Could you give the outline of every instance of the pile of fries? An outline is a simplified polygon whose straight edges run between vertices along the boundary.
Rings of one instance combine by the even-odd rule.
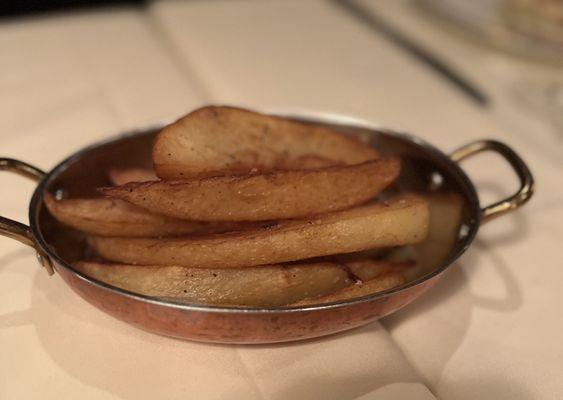
[[[59,222],[86,233],[97,258],[77,263],[76,268],[93,278],[136,293],[197,304],[254,307],[297,306],[339,301],[370,294],[403,284],[411,263],[386,261],[377,258],[378,250],[419,243],[427,237],[430,220],[428,198],[412,194],[380,201],[375,200],[399,175],[402,160],[395,157],[382,157],[374,149],[355,139],[315,124],[307,124],[235,108],[210,106],[196,110],[161,131],[153,144],[153,170],[113,170],[107,172],[113,186],[98,189],[104,197],[57,199],[45,192],[45,205]]]

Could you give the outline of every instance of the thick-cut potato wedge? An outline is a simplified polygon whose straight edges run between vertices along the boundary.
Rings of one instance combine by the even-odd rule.
[[[327,263],[286,266],[265,266],[241,269],[212,269],[189,268],[174,266],[143,266],[89,263],[78,263],[77,269],[94,278],[112,285],[137,293],[151,296],[169,298],[197,304],[250,306],[263,307],[284,305],[306,297],[324,295],[354,283],[344,269],[334,264]]]
[[[74,199],[56,200],[49,194],[45,192],[44,201],[49,211],[59,222],[79,230],[92,234],[102,236],[151,237],[174,235],[217,233],[227,232],[259,227],[258,223],[209,222],[205,223],[178,219],[151,213],[145,210],[118,199],[95,198],[91,199]]]
[[[428,223],[428,207],[425,200],[414,196],[410,196],[383,203],[327,214],[306,220],[286,221],[270,227],[257,230],[196,238],[145,239],[91,237],[89,241],[92,247],[103,257],[109,260],[126,263],[145,265],[176,265],[188,267],[211,268],[227,268],[246,267],[298,260],[332,254],[356,252],[370,248],[416,243],[426,238]]]
[[[348,269],[359,281],[366,282],[371,280],[387,272],[396,272],[401,273],[406,271],[415,264],[409,261],[397,262],[384,260],[366,259],[358,260],[345,262],[344,264]]]
[[[241,177],[219,177],[187,181],[159,181],[140,183],[131,183],[121,186],[100,189],[105,195],[122,199],[149,210],[174,217],[192,220],[213,221],[247,221],[298,218],[349,208],[364,203],[378,194],[396,179],[400,169],[400,159],[390,158],[366,162],[358,165],[328,167],[312,170],[284,171]]]
[[[174,299],[194,304],[252,306],[257,307],[271,307],[284,305],[306,298],[323,296],[355,283],[345,266],[332,263],[319,263],[284,265],[272,265],[241,269],[207,269],[172,266],[141,266],[117,264],[104,264],[92,262],[81,262],[74,266],[86,275],[111,285],[144,295]],[[356,263],[355,269],[365,276],[379,276],[382,272],[392,268],[392,264],[371,260]]]
[[[454,193],[437,194],[427,195],[425,197],[428,201],[430,213],[428,238],[415,246],[415,259],[417,263],[430,269],[437,267],[445,262],[451,251],[459,236],[459,230],[462,219],[464,201],[461,195]]]
[[[397,272],[388,272],[378,276],[371,280],[363,282],[359,282],[353,285],[345,287],[333,293],[324,296],[316,297],[310,297],[291,304],[291,306],[296,306],[313,305],[337,302],[365,296],[373,294],[399,286],[405,283],[405,279],[401,273]]]
[[[161,179],[171,180],[230,175],[244,175],[254,171],[261,172],[282,169],[304,169],[339,164],[355,164],[378,158],[377,152],[359,141],[319,125],[307,124],[237,108],[208,106],[194,111],[167,127],[158,135],[153,147],[153,162],[157,174]]]
[[[117,186],[125,184],[131,182],[142,182],[151,181],[157,179],[156,175],[154,171],[149,169],[135,168],[131,168],[129,169],[112,169],[108,172],[108,176],[112,184]]]
[[[428,201],[430,214],[429,223],[428,234],[425,240],[412,246],[405,246],[395,249],[388,254],[386,258],[392,261],[411,260],[415,262],[415,267],[408,270],[405,275],[408,280],[412,280],[436,269],[444,264],[451,253],[456,241],[459,240],[459,233],[463,215],[464,201],[463,197],[457,193],[449,192],[445,193],[425,194],[423,197]]]

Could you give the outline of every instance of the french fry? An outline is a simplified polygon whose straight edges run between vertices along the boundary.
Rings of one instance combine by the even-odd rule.
[[[130,291],[150,296],[174,299],[189,303],[215,305],[229,305],[267,307],[279,306],[293,302],[308,296],[319,296],[344,287],[353,283],[344,269],[335,264],[326,263],[285,266],[279,265],[240,269],[204,269],[173,266],[139,266],[82,262],[76,265],[77,269],[93,278]]]
[[[73,228],[93,235],[119,237],[151,237],[199,234],[217,233],[256,228],[264,224],[248,222],[201,222],[182,220],[151,213],[145,210],[118,199],[97,198],[89,199],[73,199],[55,200],[49,193],[45,193],[44,198],[45,205],[52,215],[60,222]]]
[[[344,263],[350,272],[359,280],[363,282],[369,281],[388,272],[396,272],[402,274],[410,269],[415,263],[411,261],[395,262],[386,260],[366,259],[361,259],[357,260],[352,260]]]
[[[317,305],[338,302],[366,296],[373,294],[399,286],[405,283],[405,278],[398,272],[387,272],[371,280],[357,283],[353,285],[345,287],[333,293],[323,296],[314,297],[314,296],[301,300],[292,304],[291,306],[296,306]]]
[[[460,228],[463,216],[464,204],[464,200],[459,194],[452,192],[426,194],[422,196],[428,201],[430,214],[429,221],[428,235],[424,241],[411,246],[405,246],[394,249],[385,257],[391,261],[411,260],[415,263],[415,267],[409,269],[405,275],[408,280],[412,280],[436,269],[444,264],[452,252],[459,237]]]
[[[177,238],[155,239],[89,237],[89,243],[102,257],[117,262],[144,265],[175,265],[187,267],[212,268],[226,268],[247,267],[284,262],[341,253],[349,253],[376,247],[393,246],[421,242],[426,237],[428,225],[428,205],[424,199],[414,196],[409,196],[383,203],[322,215],[311,219],[281,222],[277,225],[255,230],[194,238]]]
[[[149,169],[136,168],[122,169],[114,168],[107,173],[111,183],[116,186],[122,185],[126,184],[130,182],[142,182],[151,181],[157,179],[156,175],[154,171]]]
[[[101,192],[107,196],[124,200],[151,211],[178,218],[206,221],[242,221],[271,220],[306,217],[315,214],[337,211],[361,204],[373,198],[395,180],[400,170],[400,160],[396,158],[388,158],[347,166],[327,167],[313,170],[281,171],[264,174],[241,177],[219,177],[187,181],[159,181],[140,183],[130,183],[122,186],[102,188]]]
[[[434,194],[425,196],[428,201],[430,214],[429,225],[429,233],[426,240],[416,245],[414,251],[416,263],[430,270],[435,268],[444,263],[451,252],[457,239],[462,219],[464,202],[463,198],[458,193],[450,193]]]
[[[228,305],[258,307],[273,307],[286,305],[302,299],[323,296],[355,284],[347,264],[323,263],[298,263],[290,265],[270,265],[241,269],[207,269],[172,266],[143,266],[89,262],[79,262],[75,266],[78,270],[95,279],[132,292],[149,296],[173,299],[187,303],[215,305]],[[393,264],[372,260],[356,261],[355,269],[362,275],[377,277],[393,268]]]
[[[377,152],[368,146],[352,138],[316,124],[307,124],[284,118],[270,116],[237,108],[207,106],[194,111],[165,128],[157,137],[153,147],[153,162],[157,174],[161,179],[172,180],[230,175],[245,175],[251,172],[260,172],[284,169],[303,169],[342,164],[355,164],[378,158]]]

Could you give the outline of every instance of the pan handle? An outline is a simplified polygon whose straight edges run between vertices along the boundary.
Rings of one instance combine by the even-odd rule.
[[[36,245],[32,234],[28,225],[0,216],[0,235],[6,236],[32,247],[36,250],[38,259],[40,263],[47,271],[51,275],[55,272],[49,257]],[[41,181],[46,174],[41,170],[31,165],[21,161],[9,158],[0,158],[0,171],[9,171],[33,180],[37,182]]]
[[[493,151],[499,154],[512,166],[520,181],[520,187],[515,194],[485,207],[481,209],[481,219],[482,223],[488,222],[494,218],[518,208],[524,204],[532,197],[534,190],[534,179],[531,172],[526,164],[518,154],[507,145],[498,141],[492,140],[479,140],[461,147],[450,154],[450,158],[455,162],[459,162],[469,157],[485,151]]]

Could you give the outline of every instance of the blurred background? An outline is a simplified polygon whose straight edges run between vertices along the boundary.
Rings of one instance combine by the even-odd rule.
[[[25,0],[0,3],[0,43],[2,74],[0,78],[0,105],[6,114],[0,122],[0,135],[28,135],[35,119],[46,132],[43,115],[53,118],[59,110],[79,107],[90,101],[98,107],[109,107],[117,126],[101,125],[98,130],[126,128],[173,118],[201,103],[222,102],[254,106],[267,110],[336,113],[424,133],[431,128],[426,121],[437,112],[434,106],[449,97],[497,120],[505,129],[558,158],[560,149],[546,144],[549,139],[559,143],[563,134],[563,2],[559,0],[481,0],[468,2],[459,0],[309,0],[267,1],[235,0],[149,1]],[[449,113],[443,107],[439,118],[446,118]],[[435,98],[435,103],[420,100],[424,98]]]

